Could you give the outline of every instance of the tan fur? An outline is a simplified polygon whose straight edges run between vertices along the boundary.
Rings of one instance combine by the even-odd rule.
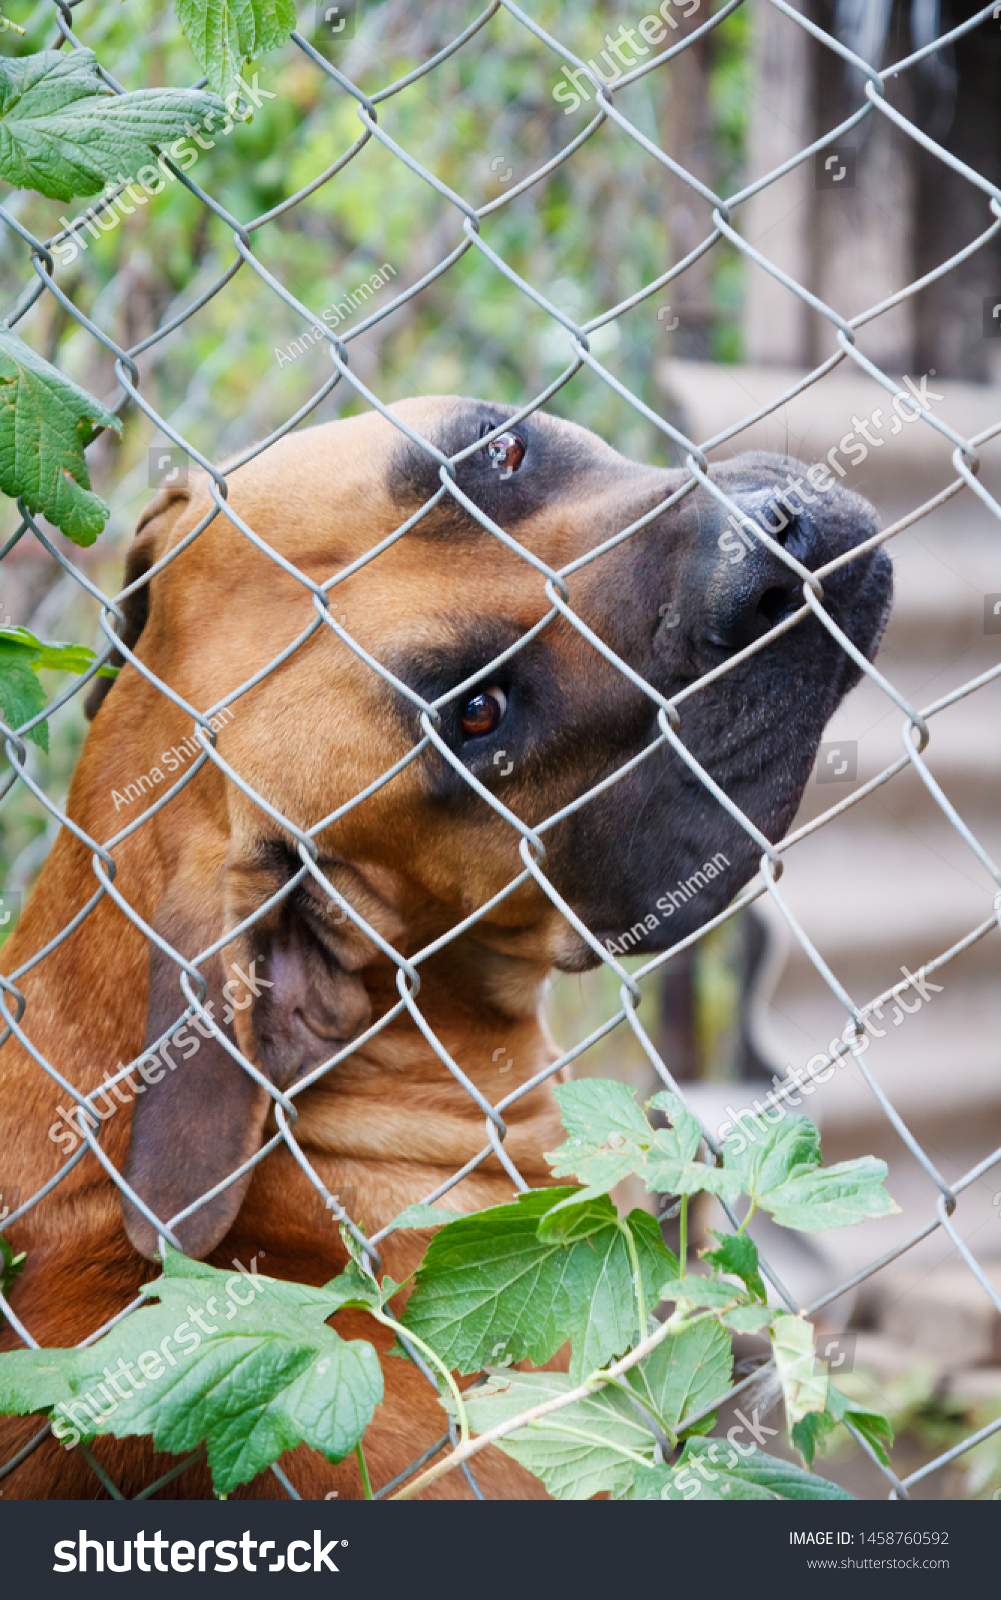
[[[295,1137],[326,1184],[355,1190],[353,1213],[371,1231],[437,1186],[487,1143],[483,1115],[405,1016],[300,1097]],[[350,798],[406,751],[411,738],[394,722],[377,679],[325,628],[286,664],[238,701],[218,740],[219,753],[260,793],[299,826],[308,826]],[[221,516],[155,580],[137,655],[179,695],[200,709],[217,703],[266,663],[316,616],[309,594]],[[445,931],[521,869],[512,831],[482,808],[435,838],[421,827],[416,776],[404,774],[320,840],[344,862],[343,891],[403,954]],[[556,1058],[536,1015],[540,984],[560,946],[562,919],[532,886],[500,907],[487,932],[448,947],[424,967],[419,1005],[440,1039],[486,1096],[495,1100]],[[292,436],[229,478],[231,507],[263,538],[317,583],[398,526],[401,513],[382,490],[380,469],[396,440],[387,423],[372,415]],[[74,1344],[125,1306],[157,1268],[129,1245],[113,1185],[90,1152],[13,1230],[12,1243],[28,1257],[12,1301],[18,1316],[42,1345]],[[144,933],[106,896],[81,927],[18,984],[27,1001],[23,1026],[36,1049],[82,1092],[143,1049],[149,951]],[[280,831],[210,763],[154,818],[114,849],[116,890],[147,923],[170,892],[197,928],[243,915],[276,887],[260,883],[250,848],[259,833]],[[502,609],[528,627],[547,607],[537,575],[491,540],[460,550],[406,539],[335,591],[331,603],[357,639],[379,659],[391,652],[406,618],[409,638],[448,639],[453,616]],[[98,713],[70,787],[68,814],[95,841],[110,839],[168,786],[117,814],[111,795],[155,766],[159,753],[190,734],[192,722],[129,664]],[[345,1263],[335,1228],[317,1226],[315,1193],[285,1148],[259,1164],[239,1217],[209,1260],[221,1265],[261,1257],[261,1271],[321,1284]],[[0,1052],[0,1177],[27,1198],[59,1171],[63,1157],[46,1132],[68,1099],[13,1037]],[[374,1482],[386,1482],[444,1431],[444,1415],[429,1384],[405,1361],[385,1361],[386,1397],[365,1443]],[[64,829],[2,960],[8,974],[61,931],[97,888],[89,850]],[[103,1493],[80,1455],[48,1441],[3,1483],[4,1497],[89,1497]],[[549,1181],[543,1153],[561,1140],[551,1092],[543,1087],[510,1109],[506,1148],[530,1184]],[[153,506],[141,535],[151,560],[175,547],[211,506],[205,489]],[[282,1462],[304,1497],[361,1494],[353,1462],[334,1467],[302,1448]],[[128,1496],[170,1466],[143,1441],[104,1440],[96,1454]],[[394,973],[370,942],[347,928],[339,952],[346,971],[357,971],[378,1011],[396,998]],[[444,1203],[469,1210],[510,1200],[513,1182],[491,1156]],[[490,1496],[537,1495],[537,1482],[492,1451],[476,1467]],[[417,1262],[428,1236],[397,1233],[383,1247],[384,1267],[401,1279]],[[119,1170],[126,1158],[132,1107],[123,1107],[104,1125],[102,1146]],[[573,547],[573,529],[538,518],[533,540],[556,562]],[[0,1423],[0,1463],[37,1431],[38,1417]],[[343,1313],[334,1323],[342,1333],[387,1345],[381,1330],[360,1313]],[[203,1466],[174,1481],[165,1496],[205,1496],[211,1488]],[[266,1473],[239,1492],[250,1498],[284,1493]],[[442,1498],[470,1496],[458,1472],[434,1488]],[[500,1043],[515,1065],[502,1079],[491,1056]],[[415,426],[440,401],[404,408]],[[7,1350],[21,1342],[5,1327],[0,1343]]]

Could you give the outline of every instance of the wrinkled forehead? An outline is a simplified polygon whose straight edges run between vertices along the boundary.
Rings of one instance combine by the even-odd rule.
[[[457,550],[476,547],[484,554],[494,544],[471,508],[556,563],[577,552],[568,548],[588,525],[613,521],[619,504],[626,506],[647,477],[653,492],[664,474],[626,459],[586,428],[540,412],[512,423],[520,444],[518,470],[510,472],[479,443],[518,414],[514,406],[456,397],[408,399],[390,408],[395,421],[375,411],[296,432],[227,476],[229,508],[286,559],[314,577],[354,561],[412,518],[404,549],[431,542]],[[203,559],[218,571],[239,554],[243,536],[222,512],[199,545]],[[170,539],[178,543],[212,505],[207,486],[201,486]],[[442,459],[452,462],[457,495],[442,488]],[[397,564],[379,558],[381,572]],[[417,515],[433,499],[425,516]]]

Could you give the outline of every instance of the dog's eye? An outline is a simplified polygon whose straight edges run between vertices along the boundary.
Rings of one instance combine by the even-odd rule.
[[[484,736],[494,731],[501,721],[505,713],[507,705],[507,697],[499,687],[491,687],[470,698],[463,706],[461,716],[461,724],[463,732],[469,738]]]
[[[500,471],[502,477],[508,477],[520,468],[525,452],[525,442],[514,432],[505,432],[489,443],[486,449],[487,457],[493,469]]]

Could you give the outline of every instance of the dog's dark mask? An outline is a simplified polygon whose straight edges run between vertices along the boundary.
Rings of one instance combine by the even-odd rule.
[[[577,616],[649,685],[670,699],[803,607],[801,579],[752,534],[750,522],[761,527],[807,570],[814,571],[873,537],[879,527],[872,505],[843,487],[833,472],[783,456],[752,452],[710,470],[711,477],[750,520],[743,528],[705,489],[697,490],[570,579],[570,604]],[[663,740],[659,749],[546,835],[546,874],[593,934],[637,951],[665,949],[722,910],[757,869],[761,849]],[[446,734],[469,769],[525,821],[537,824],[606,778],[659,738],[656,703],[560,620],[488,679],[495,678],[507,703],[503,721],[485,738],[465,739],[456,704],[446,711]],[[807,614],[795,626],[682,702],[679,737],[696,759],[770,841],[780,840],[797,809],[826,724],[861,670],[817,618]],[[525,448],[516,476],[503,481],[480,452],[459,464],[458,485],[492,518],[534,550],[533,530],[543,507],[549,522],[583,504],[581,543],[595,548],[683,485],[689,475],[638,468],[602,446],[587,450],[580,432],[541,416],[516,424]],[[879,547],[861,554],[823,579],[824,608],[864,656],[873,659],[892,603],[892,568]],[[430,699],[495,657],[520,635],[516,624],[497,617],[466,634],[465,650],[424,656],[419,672],[402,654],[393,666]],[[433,489],[433,467],[410,446],[400,446],[395,470],[402,505]],[[428,759],[429,783],[439,805],[453,811],[480,804],[447,765]],[[456,539],[485,538],[468,512],[448,501],[424,532]],[[578,971],[599,960],[576,936],[559,965]],[[461,421],[452,417],[434,441],[451,454],[463,445]],[[488,408],[487,421],[498,427],[504,408]]]

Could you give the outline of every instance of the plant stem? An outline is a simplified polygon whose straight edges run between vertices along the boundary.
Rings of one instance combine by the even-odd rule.
[[[688,1195],[682,1195],[679,1214],[679,1258],[680,1274],[682,1278],[686,1276],[687,1266],[687,1221]]]
[[[364,1499],[370,1500],[374,1498],[370,1479],[361,1439],[360,1438],[355,1448],[355,1453],[358,1463],[361,1479]]]
[[[431,1484],[491,1444],[542,1417],[588,1397],[599,1387],[629,1370],[666,1339],[715,1315],[711,1310],[685,1319],[675,1325],[672,1320],[662,1324],[632,1351],[609,1368],[594,1372],[579,1386],[527,1410],[493,1427],[456,1449],[447,1457],[427,1469],[390,1497],[394,1501],[411,1499]]]
[[[743,1234],[747,1226],[756,1212],[757,1208],[757,1202],[752,1199],[750,1207],[747,1214],[738,1228],[736,1236]]]
[[[624,1236],[633,1274],[639,1317],[639,1337],[641,1341],[647,1334],[647,1314],[639,1260],[634,1236],[627,1222],[619,1218],[616,1225]]]
[[[377,1320],[390,1329],[397,1335],[402,1331],[407,1339],[419,1349],[444,1378],[456,1404],[457,1419],[459,1424],[461,1446],[466,1446],[469,1442],[469,1422],[462,1395],[451,1373],[434,1350],[410,1330],[384,1314],[373,1309],[372,1314]]]

